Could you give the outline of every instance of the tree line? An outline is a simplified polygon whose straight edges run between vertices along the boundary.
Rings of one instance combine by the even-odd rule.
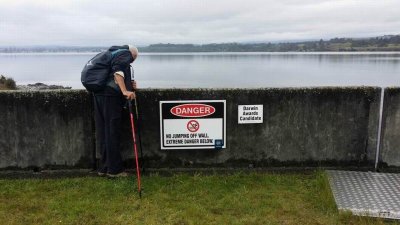
[[[386,36],[364,39],[340,38],[334,38],[326,41],[322,39],[318,41],[291,42],[275,43],[232,43],[210,44],[199,45],[189,44],[155,44],[144,47],[138,49],[142,52],[287,52],[291,51],[296,52],[309,52],[332,51],[400,51],[400,35],[389,35],[391,36]]]
[[[333,51],[400,51],[400,35],[385,35],[380,37],[368,38],[334,38],[329,40],[307,41],[273,43],[217,43],[197,45],[193,44],[176,44],[166,43],[154,44],[143,47],[139,47],[139,52],[290,52],[310,52]],[[49,46],[47,47],[0,47],[0,53],[36,52],[99,52],[107,49],[109,47],[64,47],[60,46],[54,47]]]

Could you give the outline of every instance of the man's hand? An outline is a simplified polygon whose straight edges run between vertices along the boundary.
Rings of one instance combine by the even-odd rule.
[[[137,88],[137,84],[135,80],[133,80],[131,81],[133,90],[135,90],[136,92]]]
[[[126,99],[131,100],[135,99],[136,97],[135,93],[130,91],[124,91],[123,94],[124,95]]]
[[[124,82],[124,78],[120,75],[117,72],[116,74],[115,72],[114,77],[118,85],[119,86],[122,93],[126,99],[131,100],[135,99],[136,97],[135,93],[127,90]]]

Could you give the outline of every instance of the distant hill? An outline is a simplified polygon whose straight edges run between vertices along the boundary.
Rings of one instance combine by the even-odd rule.
[[[99,52],[104,50],[108,48],[109,47],[84,47],[64,46],[42,46],[22,47],[17,47],[14,46],[10,47],[0,47],[0,53],[55,53],[82,52]]]
[[[334,38],[329,40],[309,41],[290,42],[270,43],[219,43],[198,45],[192,44],[154,44],[143,47],[139,47],[139,52],[159,52],[163,53],[170,52],[305,52],[338,51],[400,51],[400,35],[384,35],[384,36],[369,38]],[[51,52],[99,52],[108,48],[109,47],[81,47],[45,46],[43,47],[0,47],[0,53],[9,53],[36,52],[40,53]]]
[[[201,45],[185,44],[155,44],[144,47],[138,49],[142,52],[290,52],[304,52],[335,51],[400,51],[400,35],[386,35],[381,37],[359,39],[347,38],[335,38],[327,40],[296,42],[268,43],[249,43],[245,44],[241,43],[232,43],[210,44]]]

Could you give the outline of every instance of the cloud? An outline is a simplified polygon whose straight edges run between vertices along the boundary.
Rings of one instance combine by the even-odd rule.
[[[99,46],[126,43],[145,45],[153,43],[190,43],[243,42],[259,41],[263,42],[285,40],[314,39],[340,37],[364,37],[387,34],[399,34],[400,16],[397,11],[400,7],[400,1],[392,0],[381,1],[371,0],[340,0],[336,1],[328,0],[286,0],[276,1],[254,0],[241,1],[233,0],[221,0],[217,1],[205,0],[123,0],[105,1],[83,0],[36,0],[26,1],[20,0],[8,1],[0,0],[0,45],[84,45]]]

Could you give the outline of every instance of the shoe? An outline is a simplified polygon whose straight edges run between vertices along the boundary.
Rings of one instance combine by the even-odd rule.
[[[124,172],[119,172],[121,173],[113,174],[107,173],[107,176],[111,178],[123,177],[127,177],[128,175],[128,173]]]
[[[103,168],[98,170],[97,172],[98,176],[106,176],[107,172],[107,168],[105,167]]]
[[[105,176],[106,174],[107,173],[101,172],[97,172],[98,176]]]

